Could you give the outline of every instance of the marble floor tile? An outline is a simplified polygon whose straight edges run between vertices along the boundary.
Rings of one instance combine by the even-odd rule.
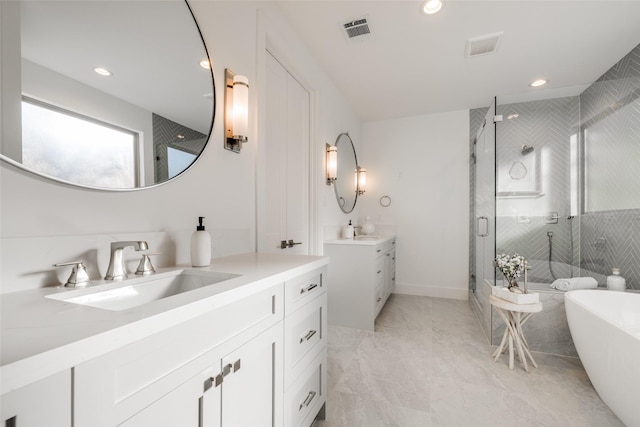
[[[494,362],[491,355],[493,349],[486,340],[468,302],[462,301],[403,295],[392,295],[377,319],[375,332],[328,326],[328,385],[326,420],[316,420],[314,427],[350,427],[525,426],[601,426],[624,427],[597,395],[578,359],[539,353],[532,353],[540,368],[532,368],[530,374],[524,371],[517,360],[514,370],[508,369],[506,353]]]

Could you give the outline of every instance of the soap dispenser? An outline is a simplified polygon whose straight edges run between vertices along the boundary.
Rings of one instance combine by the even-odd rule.
[[[609,290],[620,291],[626,291],[626,279],[620,276],[620,272],[619,268],[612,268],[612,275],[607,277],[607,287]]]
[[[211,238],[209,234],[205,229],[203,222],[204,217],[199,217],[199,224],[196,228],[191,237],[191,262],[193,267],[205,267],[210,265],[211,257]]]
[[[343,239],[353,239],[354,237],[354,228],[352,224],[352,221],[350,220],[348,225],[343,227]]]

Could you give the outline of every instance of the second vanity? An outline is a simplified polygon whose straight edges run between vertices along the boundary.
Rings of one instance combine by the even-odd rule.
[[[75,290],[48,288],[4,294],[1,298],[2,314],[1,421],[9,425],[30,426],[264,426],[309,427],[318,414],[323,416],[326,392],[327,257],[251,253],[215,259],[212,265],[195,271],[230,274],[230,278],[218,283],[134,307],[111,305],[106,308],[65,300],[60,297]]]
[[[329,275],[332,286],[328,291],[329,309],[329,318],[331,324],[359,329],[374,330],[375,320],[395,287],[395,251],[396,235],[380,236],[360,236],[355,239],[332,240],[324,242],[324,254],[330,257]]]

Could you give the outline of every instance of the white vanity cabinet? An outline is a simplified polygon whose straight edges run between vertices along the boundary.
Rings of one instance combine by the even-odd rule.
[[[317,415],[324,419],[324,407],[326,403],[327,381],[326,373],[327,353],[327,302],[326,267],[285,282],[284,358],[284,427],[310,427]]]
[[[279,285],[219,308],[209,313],[74,367],[74,427],[116,426],[219,426],[270,426],[282,403],[281,373],[282,359],[282,322],[284,310],[283,285]]]
[[[235,272],[236,278],[135,308],[117,311],[74,305],[45,297],[61,289],[38,290],[12,293],[0,298],[3,315],[2,331],[3,363],[0,372],[2,420],[5,426],[124,427],[309,427],[318,414],[323,415],[326,398],[327,257],[249,253],[216,259],[210,271]]]
[[[368,240],[339,240],[324,242],[324,254],[330,257],[329,274],[331,286],[328,292],[329,320],[331,324],[374,331],[375,319],[395,288],[395,248],[396,240],[394,236],[384,238]]]
[[[59,373],[3,395],[0,399],[1,422],[3,427],[71,427],[72,408],[71,403],[71,370],[66,370]]]

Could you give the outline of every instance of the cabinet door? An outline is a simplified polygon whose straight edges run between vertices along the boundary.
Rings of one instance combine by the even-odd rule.
[[[222,426],[231,427],[263,427],[281,425],[282,387],[282,366],[283,362],[282,349],[282,323],[279,323],[223,358],[223,372],[227,372],[222,387]]]
[[[2,426],[37,427],[45,426],[52,427],[62,427],[71,426],[72,407],[71,402],[71,372],[67,370],[38,381],[34,383],[3,395],[0,400]]]
[[[132,417],[119,425],[123,427],[172,427],[176,426],[187,427],[220,427],[220,401],[221,395],[220,386],[215,387],[215,382],[211,380],[220,372],[219,360],[215,365],[200,373]]]

